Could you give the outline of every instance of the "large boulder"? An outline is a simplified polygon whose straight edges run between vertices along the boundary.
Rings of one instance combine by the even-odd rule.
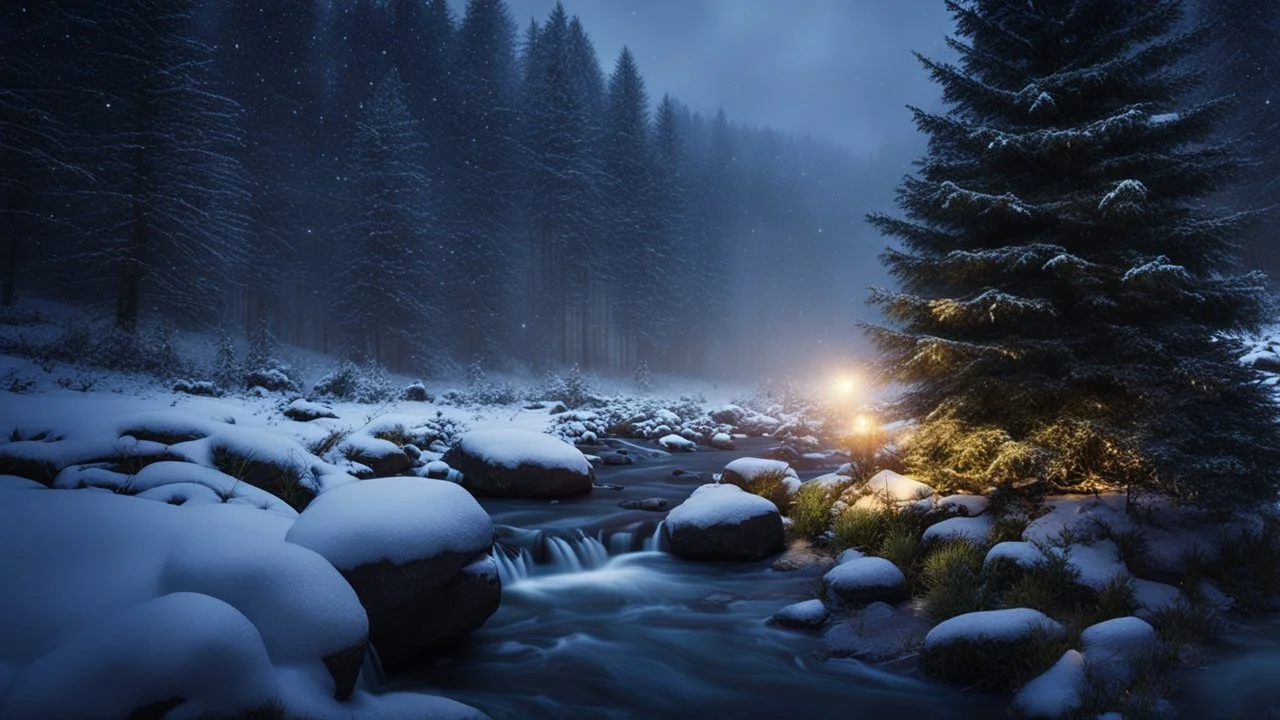
[[[534,498],[560,498],[590,493],[594,483],[594,470],[584,455],[574,447],[547,434],[517,429],[477,430],[464,434],[442,459],[463,475],[463,487],[478,496]]]
[[[298,517],[285,539],[315,551],[328,560],[350,583],[368,614],[370,638],[388,668],[402,667],[432,654],[479,627],[498,607],[501,591],[496,567],[489,555],[494,529],[487,514],[467,491],[452,483],[416,478],[400,477],[365,481],[336,488],[320,496]]]
[[[822,580],[823,592],[827,599],[835,605],[852,606],[863,605],[874,602],[894,602],[906,598],[906,580],[901,570],[890,561],[879,557],[862,557],[839,564],[824,575]]]
[[[1044,655],[1046,648],[1059,642],[1064,630],[1060,624],[1037,610],[1025,608],[1008,609],[968,613],[951,618],[934,627],[926,636],[920,653],[921,667],[925,673],[940,680],[987,689],[1014,689],[1045,668],[1031,667],[1026,660]]]
[[[663,526],[672,553],[683,558],[697,560],[751,561],[764,559],[784,550],[784,530],[778,507],[768,500],[727,484],[708,484],[697,488],[687,500],[670,512]]]

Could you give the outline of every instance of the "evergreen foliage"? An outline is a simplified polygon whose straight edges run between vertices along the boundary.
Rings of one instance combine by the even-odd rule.
[[[1280,484],[1277,406],[1252,372],[1236,362],[1243,351],[1234,334],[1255,329],[1264,318],[1264,280],[1259,274],[1233,275],[1241,216],[1218,216],[1198,202],[1230,178],[1238,163],[1230,147],[1207,141],[1226,110],[1223,100],[1185,101],[1200,80],[1186,61],[1203,31],[1182,32],[1182,4],[1175,0],[1122,4],[1101,0],[1033,3],[1011,0],[948,2],[956,21],[958,65],[920,59],[943,92],[948,108],[942,115],[915,110],[916,123],[929,139],[928,153],[898,190],[903,217],[875,214],[870,222],[902,243],[884,256],[901,289],[873,295],[891,323],[867,329],[884,353],[887,375],[906,389],[895,410],[919,424],[908,457],[912,471],[938,486],[975,488],[1038,477],[1065,491],[1116,485],[1221,509],[1273,499]]]

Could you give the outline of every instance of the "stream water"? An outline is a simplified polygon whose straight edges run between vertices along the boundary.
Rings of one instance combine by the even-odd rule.
[[[744,442],[735,453],[706,450],[669,457],[643,457],[644,447],[631,448],[636,465],[598,468],[597,481],[623,489],[598,489],[588,497],[562,501],[482,500],[498,528],[500,541],[495,549],[504,587],[501,608],[452,655],[388,681],[385,689],[420,690],[422,686],[485,711],[495,720],[547,718],[806,718],[986,719],[1006,716],[1008,696],[969,693],[934,683],[902,667],[885,667],[849,659],[824,659],[821,634],[772,627],[765,621],[782,606],[813,598],[820,570],[774,571],[769,563],[693,563],[661,552],[660,513],[620,509],[620,501],[660,497],[673,507],[732,459],[768,449],[767,440]],[[1219,720],[1280,720],[1280,617],[1244,621],[1210,649],[1207,668],[1186,672],[1177,704],[1180,717]],[[800,474],[806,478],[831,468]]]
[[[626,499],[665,498],[672,508],[733,458],[767,448],[760,440],[731,453],[706,450],[664,458],[641,458],[632,466],[599,468],[597,482],[623,486],[621,490],[598,489],[588,497],[560,502],[483,500],[499,531],[498,559],[504,583],[502,606],[454,655],[390,681],[390,688],[409,689],[424,683],[439,693],[481,709],[494,718],[878,718],[989,718],[1002,716],[1008,699],[961,692],[903,672],[853,660],[824,659],[821,635],[777,628],[764,622],[784,605],[813,598],[819,570],[774,571],[768,563],[692,563],[660,552],[659,513],[621,509],[618,504]],[[673,476],[677,467],[691,472]]]

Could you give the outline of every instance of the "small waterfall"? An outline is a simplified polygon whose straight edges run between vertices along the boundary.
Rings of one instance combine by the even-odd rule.
[[[503,586],[507,586],[530,576],[530,570],[534,563],[532,554],[528,549],[495,543],[491,551],[497,565],[500,581]]]
[[[387,679],[378,655],[373,644],[368,642],[356,684],[360,689],[371,692],[376,691],[385,686]]]
[[[664,524],[665,521],[658,522],[652,535],[645,539],[642,546],[642,551],[659,551],[661,548],[661,543]]]

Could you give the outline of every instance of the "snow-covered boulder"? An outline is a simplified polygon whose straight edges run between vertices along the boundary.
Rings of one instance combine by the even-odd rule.
[[[664,436],[658,440],[658,444],[668,451],[675,452],[692,452],[696,451],[696,442],[682,436],[673,433]]]
[[[888,470],[883,470],[873,475],[863,487],[864,491],[880,499],[894,504],[911,502],[933,496],[935,492],[931,486],[895,472]]]
[[[713,434],[709,442],[712,447],[719,450],[732,450],[736,449],[736,443],[730,434],[722,432]]]
[[[975,517],[955,517],[933,524],[924,531],[922,539],[925,543],[957,538],[968,541],[976,545],[983,546],[987,543],[992,525],[992,520],[990,516],[983,515]]]
[[[301,514],[285,536],[288,541],[306,547],[327,559],[351,584],[368,614],[371,637],[385,665],[392,667],[420,658],[433,650],[476,629],[498,608],[501,592],[496,566],[488,554],[494,537],[491,519],[468,492],[451,482],[396,477],[358,482],[324,493]]]
[[[839,564],[823,575],[822,583],[824,595],[832,603],[838,605],[862,605],[874,602],[894,602],[906,598],[906,580],[901,570],[890,561],[879,557],[862,557]]]
[[[940,510],[957,513],[962,516],[975,517],[984,514],[989,506],[989,500],[986,496],[976,495],[957,494],[947,496],[938,500],[937,505]]]
[[[786,606],[771,617],[771,622],[784,627],[804,629],[812,629],[821,627],[827,620],[829,613],[821,600],[814,599]]]
[[[7,694],[0,694],[0,716],[8,719],[161,717],[170,713],[184,717],[235,717],[266,705],[278,697],[276,674],[257,627],[234,607],[218,599],[197,593],[172,593],[111,612],[66,634],[48,652],[18,672]]]
[[[778,508],[770,501],[728,484],[708,484],[697,488],[687,500],[670,512],[663,526],[672,553],[683,558],[697,560],[759,560],[780,553],[784,547],[784,528]]]
[[[486,496],[538,498],[557,498],[591,493],[594,481],[594,470],[583,454],[571,445],[543,433],[514,429],[477,430],[464,434],[442,459],[463,474],[463,486],[477,496]]]
[[[786,461],[751,457],[743,457],[734,460],[727,464],[721,474],[721,482],[737,486],[744,489],[750,488],[764,477],[778,478],[792,492],[798,490],[800,483],[796,472]]]
[[[328,406],[318,403],[311,402],[298,398],[286,405],[282,412],[285,417],[300,422],[308,422],[320,419],[337,419],[338,415]]]
[[[1177,587],[1149,580],[1135,578],[1131,581],[1133,586],[1135,603],[1138,609],[1137,616],[1144,619],[1150,619],[1152,615],[1164,609],[1176,607],[1189,602],[1184,594]]]
[[[1157,648],[1158,640],[1155,630],[1150,624],[1136,617],[1122,617],[1105,621],[1088,627],[1080,634],[1083,653],[1093,679],[1106,684],[1111,690],[1117,690],[1129,681],[1134,665],[1149,658]]]
[[[1018,716],[1030,720],[1057,720],[1078,711],[1083,704],[1088,682],[1084,656],[1072,648],[1066,651],[1058,661],[1042,674],[1029,682],[1015,695],[1012,706]]]
[[[1065,631],[1061,625],[1039,611],[1025,607],[963,614],[949,619],[936,626],[926,635],[921,651],[921,668],[927,674],[940,680],[989,688],[1011,688],[1026,680],[1027,658],[1036,655],[1042,643],[1057,638]]]
[[[376,478],[389,477],[403,473],[412,467],[413,461],[405,451],[390,441],[363,435],[353,435],[344,440],[339,450],[348,460],[368,467]]]

